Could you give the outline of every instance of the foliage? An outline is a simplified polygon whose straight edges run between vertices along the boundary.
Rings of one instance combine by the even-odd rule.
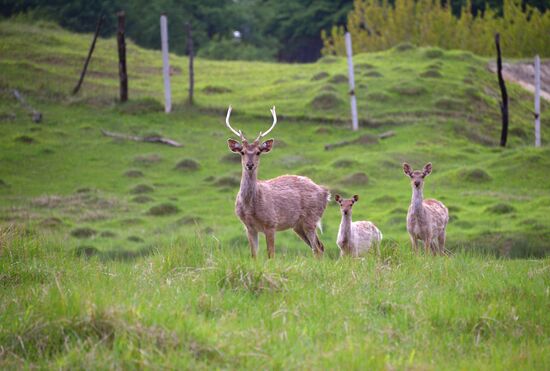
[[[437,46],[448,49],[459,49],[468,50],[481,55],[491,55],[495,54],[494,35],[498,31],[501,35],[501,47],[507,57],[530,57],[536,54],[543,56],[550,56],[550,45],[548,41],[548,30],[550,30],[550,11],[541,11],[530,5],[523,6],[519,0],[503,0],[502,17],[496,11],[488,6],[483,13],[479,12],[475,17],[469,1],[462,5],[459,17],[454,16],[450,7],[433,0],[395,0],[393,5],[386,1],[370,0],[355,0],[354,9],[348,16],[347,28],[352,35],[354,53],[387,49],[402,42],[408,42],[423,46]],[[322,51],[324,55],[345,55],[344,27],[333,27],[330,33],[323,32],[324,47]]]

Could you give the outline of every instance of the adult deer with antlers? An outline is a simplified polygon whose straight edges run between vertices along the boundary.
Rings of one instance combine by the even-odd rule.
[[[265,233],[268,257],[274,257],[275,249],[275,232],[292,228],[305,243],[309,245],[316,256],[323,256],[324,246],[317,236],[316,229],[320,224],[321,218],[327,205],[330,195],[328,190],[316,184],[307,177],[292,175],[284,175],[270,180],[257,180],[260,155],[271,151],[274,140],[270,139],[261,143],[260,140],[272,131],[277,122],[275,107],[271,109],[273,120],[271,127],[265,132],[261,132],[253,142],[249,142],[241,132],[232,128],[229,121],[232,108],[230,105],[226,118],[226,126],[241,140],[228,139],[228,146],[231,151],[241,155],[242,173],[240,188],[236,199],[235,212],[246,228],[252,257],[256,258],[258,247],[258,232]]]

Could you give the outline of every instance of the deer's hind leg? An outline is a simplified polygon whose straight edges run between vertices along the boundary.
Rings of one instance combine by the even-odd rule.
[[[252,258],[256,258],[258,249],[258,232],[252,229],[247,229],[247,235],[251,251],[251,254]]]
[[[444,230],[439,234],[438,238],[438,242],[439,254],[444,255],[445,255],[445,247],[446,235],[446,231]]]
[[[316,232],[316,227],[314,224],[313,227],[310,227],[304,230],[305,233],[308,240],[309,240],[309,244],[313,251],[316,256],[320,257],[323,255],[324,251],[324,246],[320,240],[319,239]]]

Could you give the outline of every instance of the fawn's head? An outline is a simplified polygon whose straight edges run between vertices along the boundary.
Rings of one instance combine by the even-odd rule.
[[[351,199],[345,199],[343,198],[338,194],[335,195],[335,200],[340,206],[341,211],[344,216],[351,216],[352,212],[352,208],[354,204],[358,201],[359,198],[358,195],[354,195]]]
[[[241,142],[233,139],[228,139],[228,145],[230,150],[241,155],[241,161],[243,169],[250,172],[254,172],[259,165],[259,158],[261,154],[270,152],[273,146],[274,139],[270,139],[262,143],[261,144],[260,139],[268,134],[273,129],[277,122],[275,107],[271,108],[271,112],[273,117],[273,125],[265,132],[260,132],[257,138],[251,143],[246,139],[241,130],[237,131],[232,128],[229,122],[229,118],[231,113],[232,108],[230,105],[228,111],[226,118],[226,126],[236,135],[240,137]]]
[[[424,178],[430,174],[432,170],[432,163],[427,163],[421,171],[415,170],[413,171],[412,167],[407,163],[403,163],[403,170],[405,174],[410,177],[413,189],[422,189],[424,182]]]

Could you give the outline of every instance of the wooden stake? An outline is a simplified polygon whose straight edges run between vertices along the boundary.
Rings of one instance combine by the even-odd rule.
[[[102,26],[105,20],[105,16],[101,16],[98,20],[95,32],[92,43],[91,45],[80,76],[79,80],[72,92],[73,95],[77,94],[83,82],[87,69],[89,63],[93,52],[95,47],[96,41],[100,32]]]
[[[167,16],[163,13],[160,17],[161,38],[161,42],[163,65],[164,91],[165,95],[165,112],[170,114],[171,110],[171,96],[170,73],[168,41]]]
[[[125,11],[121,11],[117,13],[118,21],[117,39],[119,62],[119,68],[120,90],[120,101],[125,103],[128,99],[128,79],[126,65],[126,56],[125,33]]]
[[[501,92],[502,98],[500,104],[502,119],[502,127],[500,144],[503,148],[506,146],[508,130],[509,121],[508,102],[508,97],[506,88],[504,80],[502,74],[502,62],[500,44],[500,37],[499,33],[495,33],[495,43],[497,51],[497,70],[498,80]]]
[[[357,106],[355,93],[354,72],[352,57],[352,51],[351,36],[349,32],[346,32],[345,37],[345,41],[347,57],[348,66],[349,88],[349,92],[351,105],[352,125],[352,130],[358,130],[358,125]]]
[[[194,87],[194,66],[193,62],[194,58],[194,54],[192,34],[192,27],[189,21],[187,24],[187,42],[189,58],[189,86],[188,101],[189,105],[193,105]]]
[[[539,55],[535,56],[535,61],[534,65],[535,69],[535,99],[534,103],[535,113],[534,111],[535,119],[535,147],[541,147],[540,119],[540,60]]]

